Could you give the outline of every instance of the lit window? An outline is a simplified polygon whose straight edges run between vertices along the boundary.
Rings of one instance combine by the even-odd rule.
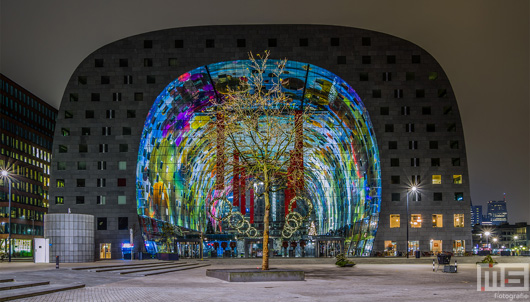
[[[126,203],[126,197],[127,196],[122,195],[118,196],[118,204],[121,205],[127,204]]]
[[[455,201],[460,201],[464,200],[463,192],[456,192],[455,191],[454,196]]]
[[[105,205],[106,203],[106,197],[104,196],[97,196],[97,200],[96,204],[99,205]]]
[[[462,175],[453,175],[453,184],[462,184]]]
[[[391,215],[390,216],[390,228],[399,228],[400,226],[400,215],[398,214],[393,214]]]
[[[454,227],[464,227],[464,214],[454,214]]]
[[[421,214],[411,214],[411,219],[410,223],[412,228],[421,228],[422,219],[421,218]]]
[[[81,161],[77,162],[77,169],[80,170],[86,170],[87,168],[86,162],[84,161]]]
[[[126,185],[126,178],[118,178],[117,185],[118,183],[118,187],[125,187]]]
[[[441,214],[433,214],[432,217],[432,226],[435,228],[442,228],[443,226],[443,215]]]
[[[63,136],[68,136],[70,135],[70,131],[69,128],[63,128],[62,127],[61,132]]]
[[[441,184],[442,182],[441,175],[432,175],[432,184]]]
[[[64,204],[64,197],[62,196],[56,196],[55,199],[55,204]]]
[[[65,182],[64,179],[58,179],[57,178],[56,183],[57,188],[61,188],[65,186]]]
[[[127,162],[125,161],[119,161],[118,164],[119,170],[126,170],[127,168]]]

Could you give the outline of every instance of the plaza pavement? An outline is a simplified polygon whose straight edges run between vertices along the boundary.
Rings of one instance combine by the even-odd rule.
[[[180,301],[250,301],[255,302],[264,301],[395,301],[509,301],[510,296],[500,296],[494,292],[477,292],[477,272],[475,263],[483,257],[454,257],[451,262],[458,261],[458,273],[454,274],[432,271],[432,258],[417,259],[395,258],[360,258],[354,259],[358,264],[352,268],[339,268],[333,265],[334,259],[311,258],[281,259],[271,258],[271,267],[301,269],[306,272],[306,281],[298,282],[276,282],[232,283],[204,276],[206,269],[223,268],[241,268],[258,267],[261,259],[208,259],[211,266],[160,275],[144,277],[125,276],[110,272],[77,271],[69,268],[76,267],[139,262],[118,260],[89,263],[62,264],[59,270],[55,270],[55,264],[13,263],[0,263],[0,279],[10,277],[19,280],[49,280],[53,283],[78,282],[86,284],[85,288],[55,293],[37,297],[22,299],[16,301]],[[494,257],[499,263],[530,263],[530,257]],[[512,301],[530,301],[530,292],[504,292],[508,294],[524,294],[528,295]],[[193,263],[197,260],[181,260]]]

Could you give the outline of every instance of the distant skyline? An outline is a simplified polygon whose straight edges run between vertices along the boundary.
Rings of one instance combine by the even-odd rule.
[[[447,73],[456,96],[463,124],[469,169],[472,203],[476,205],[486,205],[489,200],[501,200],[503,193],[507,194],[510,223],[530,220],[530,107],[530,42],[530,5],[528,0],[500,1],[491,0],[447,1],[436,3],[419,0],[329,1],[289,1],[268,0],[266,5],[256,5],[251,1],[230,0],[226,1],[186,2],[163,0],[144,1],[136,0],[93,1],[31,0],[18,1],[0,0],[0,71],[4,74],[58,109],[67,83],[74,70],[90,53],[109,43],[133,35],[167,28],[222,24],[322,24],[357,27],[387,33],[416,43],[435,57]]]

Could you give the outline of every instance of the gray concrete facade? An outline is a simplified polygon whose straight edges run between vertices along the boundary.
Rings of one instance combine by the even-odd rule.
[[[158,95],[169,83],[185,72],[207,64],[248,58],[247,52],[260,52],[269,48],[273,59],[286,58],[290,60],[309,63],[327,69],[342,78],[354,88],[366,106],[375,130],[381,159],[382,183],[382,203],[374,252],[385,250],[385,241],[396,241],[398,251],[404,252],[406,244],[406,193],[414,178],[419,180],[421,201],[410,200],[410,214],[422,214],[422,228],[410,228],[410,240],[418,240],[422,251],[430,250],[430,240],[442,240],[442,250],[453,251],[453,240],[465,240],[465,250],[471,250],[470,212],[470,196],[464,136],[457,101],[445,72],[432,56],[415,44],[386,34],[354,28],[314,25],[239,25],[179,28],[151,32],[119,40],[94,51],[76,69],[69,80],[61,104],[55,132],[50,190],[50,213],[83,213],[106,219],[106,229],[95,230],[95,251],[97,256],[100,243],[112,243],[112,258],[121,258],[121,244],[129,241],[129,227],[134,230],[135,238],[140,238],[135,197],[135,171],[140,138],[147,113]],[[443,227],[432,228],[432,214],[443,214]],[[454,214],[464,214],[464,227],[454,227]],[[389,227],[392,214],[400,214],[400,225],[396,228]],[[433,175],[440,175],[441,184],[433,184]],[[57,179],[66,181],[64,187],[56,187]],[[64,204],[55,204],[56,197],[64,197]],[[454,175],[459,175],[461,180],[454,183]],[[64,137],[63,128],[70,134]]]
[[[94,236],[95,228],[93,215],[79,214],[49,214],[45,216],[44,237],[50,239],[50,263],[56,262],[56,256],[60,256],[59,261],[68,263],[77,262],[87,262],[94,261]]]

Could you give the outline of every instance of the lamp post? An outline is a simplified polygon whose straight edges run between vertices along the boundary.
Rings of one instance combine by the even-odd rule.
[[[489,248],[488,237],[491,233],[488,231],[487,230],[484,234],[486,238],[486,248]]]
[[[409,193],[411,192],[415,193],[417,189],[417,187],[416,186],[412,186],[407,192],[406,197],[407,202],[406,205],[407,216],[406,235],[406,257],[409,258],[409,216]]]
[[[498,245],[497,244],[498,239],[497,238],[493,238],[494,246],[494,247]]]
[[[8,180],[8,187],[9,185],[8,192],[8,228],[9,226],[8,233],[8,242],[9,246],[8,255],[8,261],[11,262],[11,248],[12,250],[11,241],[11,188],[12,184],[10,179],[9,174],[6,170],[2,170],[1,174],[3,178]]]

